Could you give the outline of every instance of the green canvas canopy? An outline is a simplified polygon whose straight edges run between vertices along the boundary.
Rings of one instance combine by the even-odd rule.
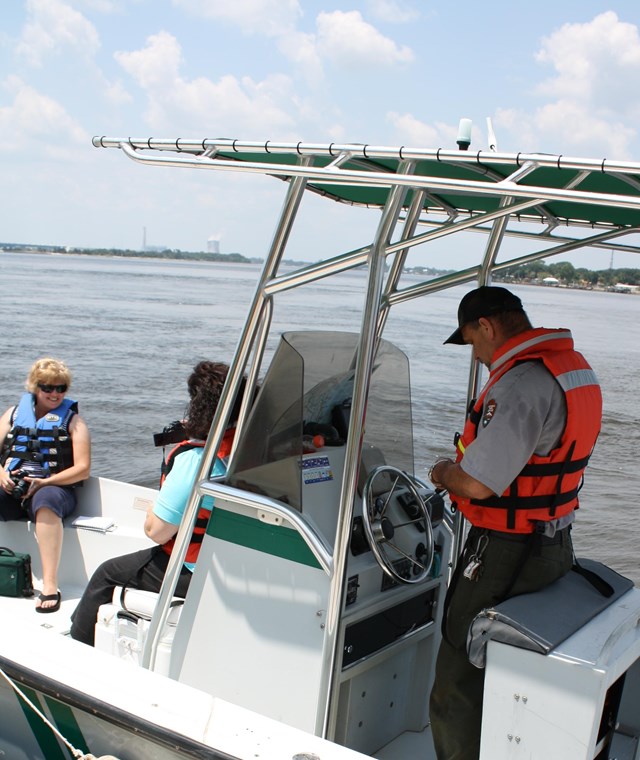
[[[475,215],[496,211],[504,199],[541,200],[530,211],[518,213],[520,220],[565,225],[628,228],[640,226],[640,163],[578,158],[555,155],[370,146],[361,144],[327,144],[252,142],[227,139],[140,139],[96,137],[93,144],[99,147],[120,147],[136,160],[271,174],[286,179],[296,176],[308,177],[308,188],[340,202],[369,207],[384,207],[392,187],[402,184],[411,188],[404,201],[406,208],[411,204],[414,189],[424,190],[426,194],[422,207],[425,213],[445,214],[450,217]]]

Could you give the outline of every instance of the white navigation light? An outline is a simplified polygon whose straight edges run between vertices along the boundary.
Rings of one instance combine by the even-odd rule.
[[[457,140],[457,144],[460,150],[466,150],[469,148],[471,141],[471,135],[472,123],[471,119],[465,118],[460,118]]]

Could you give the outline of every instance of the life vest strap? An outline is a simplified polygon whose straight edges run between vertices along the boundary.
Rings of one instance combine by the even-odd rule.
[[[567,474],[577,472],[582,470],[587,466],[590,456],[587,456],[580,459],[573,460],[566,462],[545,463],[529,464],[524,467],[520,474],[521,476],[534,477],[540,477],[548,475],[556,475]]]
[[[68,432],[64,427],[56,426],[49,429],[31,428],[16,426],[11,429],[11,436],[14,438],[20,436],[39,439],[55,439],[68,437]]]
[[[577,498],[579,489],[575,488],[568,492],[557,494],[551,494],[536,496],[513,496],[491,497],[481,500],[470,499],[471,505],[491,508],[498,508],[510,510],[527,509],[548,509],[569,503]]]
[[[19,459],[20,461],[33,462],[41,464],[46,461],[58,458],[56,457],[51,457],[35,451],[10,451],[10,458],[15,459]]]
[[[203,448],[205,444],[204,442],[189,440],[185,440],[175,445],[163,460],[161,466],[160,486],[161,486],[172,468],[176,458],[180,454],[196,448]]]

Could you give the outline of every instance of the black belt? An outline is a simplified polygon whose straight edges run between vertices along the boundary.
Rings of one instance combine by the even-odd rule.
[[[484,532],[487,536],[501,540],[516,542],[525,543],[531,540],[533,536],[536,536],[536,541],[539,546],[546,546],[560,544],[565,540],[568,534],[570,526],[564,528],[556,531],[553,537],[547,536],[542,533],[533,532],[529,533],[515,533],[505,532],[489,529],[482,529],[473,526],[471,530]]]

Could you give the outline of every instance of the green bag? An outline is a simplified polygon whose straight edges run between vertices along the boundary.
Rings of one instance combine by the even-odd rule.
[[[34,595],[31,568],[31,558],[29,554],[15,552],[6,547],[0,547],[0,595],[11,597],[29,597]]]

